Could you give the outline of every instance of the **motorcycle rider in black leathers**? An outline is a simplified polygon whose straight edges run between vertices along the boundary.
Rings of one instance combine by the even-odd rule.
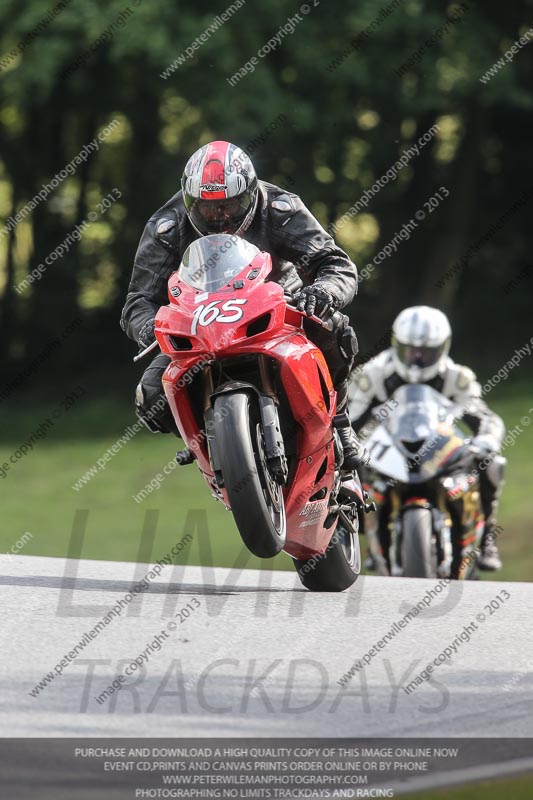
[[[179,191],[148,220],[137,250],[130,285],[121,318],[121,327],[143,350],[154,341],[154,319],[160,307],[168,303],[167,286],[169,277],[178,267],[185,251],[192,241],[205,235],[223,233],[239,235],[271,255],[273,264],[272,278],[290,292],[297,291],[293,302],[307,314],[325,318],[351,302],[357,290],[357,269],[347,255],[334,241],[296,195],[274,185],[257,179],[253,165],[244,151],[228,142],[216,141],[203,146],[192,155],[186,165]],[[306,334],[323,351],[337,394],[337,425],[344,453],[344,469],[352,469],[367,459],[367,453],[352,429],[346,412],[348,377],[357,349],[357,339],[345,316],[333,333],[311,320],[306,320]],[[162,376],[169,362],[168,356],[159,353],[144,372],[136,392],[136,413],[152,432],[179,433],[169,407],[163,401]],[[191,463],[193,456],[188,450],[178,453],[179,463]]]
[[[506,461],[499,453],[505,433],[505,427],[501,418],[489,409],[481,397],[481,387],[471,369],[454,363],[448,356],[451,340],[451,329],[448,319],[440,310],[426,306],[415,306],[403,310],[394,321],[392,332],[392,345],[362,366],[355,369],[351,375],[349,393],[349,411],[354,429],[364,437],[369,431],[364,429],[372,418],[372,410],[383,403],[402,385],[408,383],[425,383],[451,400],[464,410],[462,418],[475,434],[472,443],[480,461],[492,454],[488,468],[478,470],[482,510],[486,519],[478,560],[479,568],[486,570],[499,570],[502,566],[496,542],[497,534],[496,517],[503,479],[503,472]],[[388,548],[388,523],[390,516],[390,506],[386,495],[378,511],[378,535],[385,553]],[[452,540],[461,523],[461,504],[452,504],[449,510],[452,518]],[[458,552],[453,560],[457,563],[461,560]]]

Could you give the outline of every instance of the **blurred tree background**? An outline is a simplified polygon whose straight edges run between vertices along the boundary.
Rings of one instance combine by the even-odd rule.
[[[533,4],[526,1],[463,3],[462,17],[401,77],[397,71],[460,5],[437,1],[403,0],[336,69],[330,67],[388,3],[361,1],[353,11],[339,0],[311,0],[310,11],[254,71],[232,87],[226,80],[254,55],[300,7],[286,0],[275,0],[267,5],[248,0],[167,79],[160,75],[228,6],[198,1],[193,8],[154,0],[124,6],[123,1],[82,3],[74,0],[7,65],[5,57],[54,7],[44,0],[2,0],[0,50],[5,60],[0,75],[0,224],[22,208],[113,119],[121,122],[94,154],[0,241],[0,326],[4,377],[9,377],[80,312],[84,331],[68,340],[54,359],[57,366],[75,367],[83,351],[83,371],[112,368],[109,381],[129,362],[132,350],[117,327],[138,240],[147,218],[177,190],[183,165],[192,151],[211,138],[224,138],[244,146],[262,134],[280,113],[287,119],[252,150],[257,170],[262,178],[286,185],[301,195],[325,225],[333,224],[433,123],[440,125],[437,136],[339,232],[339,239],[359,266],[366,264],[443,184],[451,196],[365,281],[351,310],[365,352],[381,337],[398,311],[407,304],[430,302],[449,312],[457,332],[454,352],[488,370],[529,337],[531,274],[525,274],[519,287],[502,296],[505,286],[532,262],[527,231],[532,199],[516,211],[441,290],[434,284],[533,184],[530,155],[533,139],[533,47],[526,46],[485,85],[479,79],[533,22]],[[18,294],[13,287],[44,260],[114,187],[123,195],[108,212],[86,228],[82,241],[47,269],[42,278]],[[122,16],[122,23],[92,52],[88,49]],[[86,49],[90,57],[74,70],[64,73]]]
[[[130,364],[136,347],[118,329],[137,242],[148,217],[177,191],[185,160],[201,144],[220,137],[244,146],[262,136],[251,149],[259,177],[288,187],[300,195],[325,226],[331,226],[435,123],[439,132],[337,235],[358,266],[364,267],[442,185],[451,193],[396,250],[373,270],[349,311],[359,334],[361,353],[371,351],[403,307],[425,301],[448,312],[455,332],[453,355],[471,365],[485,381],[531,336],[531,238],[533,110],[533,40],[485,83],[479,79],[533,23],[533,0],[449,3],[439,0],[361,0],[356,5],[337,0],[310,0],[303,13],[298,2],[247,0],[170,74],[161,75],[231,3],[169,3],[164,0],[73,0],[30,41],[18,47],[55,6],[45,0],[0,0],[0,333],[2,379],[8,383],[78,316],[82,323],[13,396],[12,402],[29,407],[55,386],[82,378],[94,398],[113,392],[130,414],[133,390],[143,366]],[[119,122],[98,149],[9,232],[3,226],[115,119]],[[86,226],[82,237],[36,281],[19,292],[14,288],[115,190],[122,196]],[[232,87],[228,81],[296,13],[301,20],[256,67]],[[439,289],[440,278],[484,236],[464,265]],[[448,27],[408,69],[400,68],[446,23]],[[354,51],[350,44],[380,15],[380,20]],[[266,129],[281,114],[286,121],[267,134]],[[93,420],[105,430],[115,429],[105,417]],[[514,210],[524,191],[531,197]]]

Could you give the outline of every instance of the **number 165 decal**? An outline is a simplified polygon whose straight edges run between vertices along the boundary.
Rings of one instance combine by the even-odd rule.
[[[247,299],[234,299],[226,301],[219,307],[220,300],[213,301],[205,305],[201,305],[197,307],[194,313],[191,329],[191,333],[195,335],[199,326],[207,326],[215,321],[224,323],[237,322],[243,315],[243,309],[240,307],[247,303]]]

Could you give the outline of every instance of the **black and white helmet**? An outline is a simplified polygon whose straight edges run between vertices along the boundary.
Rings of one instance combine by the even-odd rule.
[[[241,235],[247,230],[253,218],[258,202],[258,180],[251,160],[242,149],[228,142],[222,141],[214,141],[205,145],[194,153],[187,162],[181,183],[186,212],[194,228],[202,235],[224,233]]]
[[[437,309],[426,306],[415,306],[403,310],[394,321],[392,332],[392,343],[393,357],[397,373],[406,381],[411,383],[426,382],[436,377],[439,372],[444,372],[451,341],[451,327],[445,314]]]

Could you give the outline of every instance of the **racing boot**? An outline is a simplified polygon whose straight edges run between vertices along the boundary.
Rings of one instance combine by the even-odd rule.
[[[353,470],[359,467],[368,465],[370,460],[370,454],[359,439],[351,426],[349,416],[345,410],[334,417],[334,425],[337,430],[343,451],[343,459],[342,468],[345,470]]]
[[[480,554],[477,560],[479,568],[484,571],[499,571],[502,567],[502,563],[497,545],[495,541],[496,535],[494,529],[494,525],[486,524],[480,545]]]
[[[195,457],[191,450],[187,448],[184,449],[176,452],[176,461],[178,465],[183,466],[188,465],[194,463]]]
[[[364,561],[364,567],[367,571],[371,572],[375,572],[377,569],[376,561],[372,553],[369,551]]]
[[[497,571],[503,568],[496,541],[503,529],[496,522],[500,495],[504,480],[504,472],[507,460],[501,456],[495,456],[485,471],[480,471],[480,482],[481,504],[486,520],[483,534],[480,545],[480,554],[477,560],[479,569],[485,571]]]

